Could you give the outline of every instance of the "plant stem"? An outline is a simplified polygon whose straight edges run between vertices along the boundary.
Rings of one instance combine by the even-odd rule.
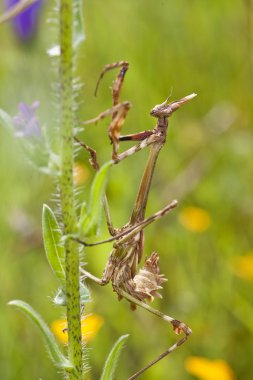
[[[73,13],[73,0],[60,0],[60,61],[59,65],[60,95],[60,141],[61,171],[59,184],[60,190],[61,205],[64,234],[68,235],[76,232],[77,220],[75,209],[73,179],[73,163],[74,159],[73,150],[73,139],[74,117],[73,104],[74,100],[73,87],[73,60],[72,37]],[[77,242],[66,238],[65,245],[66,288],[67,302],[68,342],[68,353],[69,359],[74,367],[74,372],[69,375],[69,379],[82,379],[82,351],[81,336],[80,313],[79,271],[79,254]]]

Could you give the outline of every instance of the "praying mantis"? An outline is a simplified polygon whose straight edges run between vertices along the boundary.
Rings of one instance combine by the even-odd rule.
[[[151,366],[173,351],[187,340],[192,331],[186,324],[174,318],[164,314],[148,305],[145,300],[153,301],[154,297],[161,297],[159,291],[166,279],[160,272],[158,254],[154,252],[145,260],[143,268],[138,271],[138,266],[142,257],[144,246],[144,229],[149,225],[167,214],[177,206],[177,200],[173,201],[150,217],[145,218],[145,212],[152,179],[158,156],[166,141],[169,117],[178,109],[197,95],[193,93],[183,98],[169,103],[169,98],[152,108],[150,115],[158,120],[153,130],[148,130],[129,135],[121,135],[121,130],[127,114],[131,107],[131,103],[127,101],[120,102],[119,98],[124,78],[129,66],[128,62],[122,61],[105,66],[99,78],[95,92],[96,94],[100,82],[106,72],[116,68],[121,68],[113,83],[112,88],[113,106],[93,119],[89,120],[84,124],[95,123],[109,115],[113,116],[108,128],[108,135],[112,144],[112,159],[115,164],[149,146],[150,151],[129,222],[121,228],[113,228],[106,196],[104,196],[103,202],[108,228],[111,238],[101,242],[89,243],[79,240],[77,241],[86,246],[93,246],[104,243],[113,242],[113,247],[103,273],[102,278],[98,278],[82,268],[81,271],[85,277],[90,279],[103,286],[111,282],[113,289],[118,295],[119,299],[125,298],[130,302],[131,308],[135,309],[137,305],[160,317],[171,324],[176,334],[184,333],[184,337],[179,340],[172,346],[141,370],[128,379],[133,380]],[[95,169],[99,168],[95,151],[75,138],[91,155],[90,162]],[[137,144],[122,153],[118,153],[120,141],[137,141]]]

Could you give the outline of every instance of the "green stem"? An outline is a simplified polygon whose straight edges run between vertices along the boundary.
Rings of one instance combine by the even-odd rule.
[[[59,67],[60,93],[60,144],[61,166],[61,172],[59,184],[60,188],[61,205],[64,234],[68,235],[76,232],[77,220],[75,209],[73,181],[73,164],[74,160],[73,151],[73,133],[74,121],[73,104],[74,100],[73,87],[73,60],[72,37],[73,13],[73,4],[72,0],[60,0],[60,50],[61,50]],[[66,287],[67,301],[68,341],[68,353],[69,359],[75,369],[69,376],[70,380],[78,379],[82,380],[82,352],[81,335],[80,312],[79,272],[79,255],[78,246],[76,242],[70,239],[66,239],[65,244]]]

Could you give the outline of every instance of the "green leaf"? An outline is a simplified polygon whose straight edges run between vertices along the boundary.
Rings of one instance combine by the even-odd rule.
[[[23,301],[19,300],[14,300],[7,303],[10,305],[15,306],[22,311],[29,317],[30,317],[37,326],[41,332],[45,340],[47,348],[53,361],[56,366],[69,372],[73,371],[73,367],[67,358],[63,355],[52,332],[48,326],[41,317],[30,305]]]
[[[50,207],[44,204],[43,206],[42,219],[42,228],[44,244],[45,249],[47,258],[50,266],[58,279],[61,285],[54,299],[54,304],[61,306],[67,306],[67,297],[65,293],[65,251],[63,245],[63,237],[59,226],[55,216],[53,212]],[[82,305],[90,301],[90,293],[87,287],[80,281],[80,300]]]
[[[45,142],[44,140],[40,140],[36,138],[18,138],[17,141],[20,146],[22,149],[29,163],[30,164],[39,170],[40,172],[51,175],[55,173],[49,169],[50,153],[46,146],[45,147]]]
[[[10,131],[13,132],[13,122],[11,117],[6,112],[1,109],[0,110],[0,125],[1,125]]]
[[[67,306],[67,297],[65,292],[63,288],[59,288],[53,300],[54,304],[60,306]],[[91,298],[90,293],[87,287],[81,282],[80,283],[80,301],[81,305],[85,305],[86,303],[91,301]]]
[[[12,117],[7,113],[0,108],[0,125],[4,127],[8,132],[15,136],[17,142],[23,151],[30,164],[34,166],[42,172],[46,174],[55,174],[56,170],[53,171],[52,169],[48,167],[50,160],[51,152],[46,133],[45,127],[41,128],[42,132],[42,136],[40,140],[37,136],[16,137],[16,131],[17,132],[13,123]]]
[[[80,227],[80,232],[81,236],[88,236],[95,235],[98,229],[102,207],[102,198],[104,194],[106,184],[108,169],[113,165],[113,161],[109,161],[103,165],[97,173],[93,181],[91,188],[88,206],[84,205],[81,210],[80,221],[79,223]]]
[[[81,305],[85,305],[84,304],[91,301],[91,298],[89,289],[81,282],[80,283],[80,299]]]
[[[53,300],[53,303],[58,306],[67,306],[67,297],[63,289],[61,288],[59,288]]]
[[[114,374],[120,352],[122,349],[125,342],[129,335],[122,335],[117,341],[114,345],[108,356],[104,366],[102,375],[100,379],[101,380],[111,380],[114,378]]]
[[[42,219],[42,228],[44,244],[45,249],[47,258],[50,265],[53,271],[63,287],[65,287],[65,262],[64,264],[65,256],[65,252],[64,248],[62,244],[62,234],[55,216],[53,212],[50,207],[44,204],[43,206]]]
[[[75,0],[74,3],[74,26],[73,31],[74,29],[73,36],[73,47],[76,49],[79,45],[79,44],[85,40],[84,26],[83,15],[83,9],[82,4],[83,4],[82,0]]]

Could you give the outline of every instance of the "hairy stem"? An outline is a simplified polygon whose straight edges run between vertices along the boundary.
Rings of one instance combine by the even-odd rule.
[[[60,141],[61,171],[59,184],[60,190],[61,205],[64,234],[68,235],[76,232],[77,220],[74,201],[73,174],[73,132],[74,124],[73,103],[74,99],[73,88],[73,61],[72,38],[73,12],[73,0],[60,0],[60,58],[59,69],[60,91]],[[77,242],[70,239],[66,239],[65,244],[66,287],[67,301],[68,341],[68,354],[70,362],[74,365],[74,371],[69,376],[70,379],[82,379],[82,351],[81,336],[80,313],[79,271],[79,254]]]

